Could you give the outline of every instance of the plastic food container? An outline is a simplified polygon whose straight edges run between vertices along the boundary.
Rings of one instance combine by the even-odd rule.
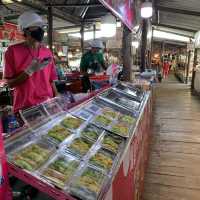
[[[77,137],[79,138],[75,138],[69,145],[68,144],[66,150],[73,154],[74,155],[80,157],[82,157],[86,155],[94,143],[87,139],[83,137]]]
[[[82,109],[75,111],[72,113],[73,115],[87,121],[93,118],[94,116],[94,114],[86,110]]]
[[[87,167],[77,179],[71,184],[70,189],[70,193],[75,196],[83,200],[94,200],[98,199],[100,192],[104,186],[105,181],[108,177],[101,171],[92,167]]]
[[[81,131],[81,136],[90,140],[94,142],[96,142],[100,136],[103,131],[102,129],[95,127],[97,126],[92,125],[88,125],[86,128]]]
[[[46,179],[48,181],[58,187],[63,189],[70,180],[73,175],[77,169],[80,163],[80,160],[70,155],[56,155],[54,158],[47,163],[45,165],[40,171],[40,175]]]
[[[94,103],[88,103],[90,104],[86,105],[85,109],[95,114],[96,114],[101,111],[102,108],[98,105],[97,105]]]
[[[106,107],[102,109],[102,115],[113,120],[116,119],[118,118],[116,117],[118,117],[120,113],[108,107]]]
[[[121,148],[122,150],[125,144],[125,139],[122,137],[117,135],[111,134],[107,132],[106,132],[103,138],[102,143],[102,147],[109,150],[110,151],[112,151],[114,153],[118,153],[120,150]]]
[[[123,137],[129,137],[130,127],[127,123],[119,122],[114,124],[113,124],[110,130],[110,131],[119,135]]]
[[[105,149],[102,148],[100,149],[92,156],[91,157],[89,161],[89,163],[99,168],[105,170],[108,174],[112,168],[114,163],[115,163],[116,154],[113,153]]]
[[[73,132],[72,132],[64,127],[65,126],[59,125],[55,125],[52,129],[48,130],[47,136],[46,134],[45,137],[49,139],[50,139],[50,141],[55,143],[58,144],[62,143],[62,142],[70,136]]]
[[[79,118],[77,118],[71,115],[67,115],[66,118],[61,121],[61,124],[65,127],[69,129],[75,130],[73,129],[78,129],[81,125],[81,124],[85,123],[83,122],[85,121]]]
[[[107,117],[103,115],[98,115],[98,117],[97,115],[93,121],[93,123],[97,125],[98,126],[106,128],[107,128],[110,124],[111,126],[112,120]]]
[[[126,123],[130,126],[134,124],[136,122],[136,118],[133,117],[129,115],[121,114],[120,115],[118,119],[119,122],[122,123]]]
[[[54,146],[50,144],[45,140],[44,140],[41,139],[34,142],[28,143],[9,155],[9,157],[11,161],[12,162],[19,167],[20,167],[29,171],[33,171],[37,169],[43,165],[55,151],[55,150]]]

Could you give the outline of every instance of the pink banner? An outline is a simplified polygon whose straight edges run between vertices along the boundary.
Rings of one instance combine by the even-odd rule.
[[[135,21],[135,16],[134,1],[136,0],[99,0],[102,4],[113,12],[113,14],[120,18],[123,23],[131,30],[133,29]]]

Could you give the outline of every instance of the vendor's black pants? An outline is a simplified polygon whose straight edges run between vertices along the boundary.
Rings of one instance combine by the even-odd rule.
[[[88,75],[84,75],[81,79],[82,85],[82,89],[83,93],[87,93],[89,89],[90,91],[91,89],[91,85],[90,80]]]

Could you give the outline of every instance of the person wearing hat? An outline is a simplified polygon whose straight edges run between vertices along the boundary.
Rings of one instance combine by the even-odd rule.
[[[80,70],[83,75],[82,82],[83,92],[86,92],[91,89],[90,80],[89,82],[89,77],[88,73],[90,73],[92,74],[101,72],[106,69],[105,60],[104,62],[103,53],[99,51],[102,49],[103,49],[103,43],[99,40],[94,40],[89,43],[90,49],[90,50],[83,55],[81,59],[80,68]]]
[[[8,86],[14,88],[14,92],[13,107],[15,113],[18,113],[19,110],[28,108],[34,106],[43,102],[52,97],[57,95],[57,91],[55,86],[54,81],[57,80],[57,76],[52,54],[50,50],[41,44],[44,36],[44,22],[40,16],[32,11],[29,11],[22,14],[18,19],[18,24],[20,28],[24,35],[25,41],[15,45],[9,46],[5,54],[5,58],[4,77],[7,81]]]

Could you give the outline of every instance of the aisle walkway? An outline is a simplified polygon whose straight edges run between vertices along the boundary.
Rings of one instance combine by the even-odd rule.
[[[200,99],[191,95],[189,87],[183,84],[178,83],[175,78],[170,77],[171,78],[158,86],[156,90],[156,98],[154,114],[154,132],[151,146],[151,150],[149,164],[145,180],[145,188],[143,200],[200,200]]]

